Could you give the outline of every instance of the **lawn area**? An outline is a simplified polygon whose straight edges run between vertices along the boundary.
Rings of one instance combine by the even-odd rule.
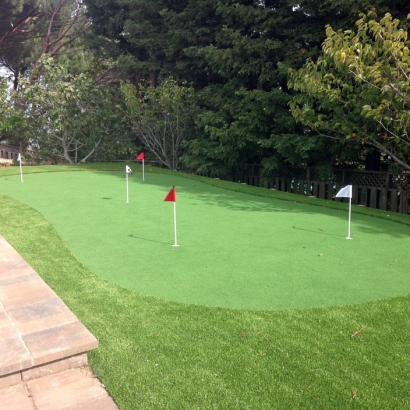
[[[406,255],[410,229],[410,217],[354,207],[351,241],[346,240],[347,226],[346,204],[334,203],[220,181],[156,170],[140,182],[140,173],[134,173],[130,182],[130,203],[125,205],[125,183],[122,163],[76,167],[25,167],[25,183],[19,183],[18,168],[0,170],[1,234],[10,242],[57,293],[99,340],[100,347],[89,354],[92,367],[122,409],[200,409],[369,408],[398,409],[410,405],[408,318],[410,281],[406,276],[409,267]],[[172,204],[162,202],[171,185],[177,185],[177,204],[179,248],[173,248]],[[95,171],[86,173],[62,172],[68,170]],[[271,259],[265,265],[260,260],[264,255]],[[110,259],[112,249],[121,256]],[[301,288],[300,283],[306,284],[313,293]],[[272,273],[271,265],[281,267]]]

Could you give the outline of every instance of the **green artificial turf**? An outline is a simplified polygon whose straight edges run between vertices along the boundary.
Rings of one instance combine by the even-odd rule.
[[[73,256],[52,225],[39,213],[32,208],[6,196],[0,194],[0,232],[49,284],[99,340],[99,348],[89,353],[91,366],[122,410],[151,409],[343,409],[351,408],[370,409],[400,409],[409,407],[410,382],[408,377],[409,359],[409,297],[400,297],[348,306],[295,310],[262,311],[216,308],[170,302],[125,289],[95,275]]]
[[[406,294],[410,293],[410,282],[406,274],[410,269],[410,262],[403,252],[410,244],[410,226],[364,215],[353,213],[351,231],[353,240],[346,240],[348,225],[348,213],[339,210],[231,191],[175,175],[147,173],[143,183],[139,172],[129,177],[129,203],[125,203],[126,195],[125,172],[64,172],[32,173],[24,176],[24,183],[20,183],[18,174],[0,177],[0,192],[10,196],[37,209],[51,222],[76,258],[95,273],[121,286],[141,293],[179,302],[234,308],[261,309],[302,308],[356,303]],[[174,241],[173,220],[173,204],[162,201],[173,184],[177,190],[177,220],[179,248],[171,247]]]

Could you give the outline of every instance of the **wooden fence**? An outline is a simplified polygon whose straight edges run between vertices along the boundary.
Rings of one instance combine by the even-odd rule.
[[[1,159],[12,160],[17,158],[18,157],[19,149],[20,148],[16,147],[1,143],[0,146],[0,157]]]
[[[352,203],[365,206],[393,212],[410,213],[409,193],[410,189],[410,173],[394,174],[386,172],[349,170],[345,169],[333,169],[331,177],[325,180],[320,176],[320,172],[313,167],[301,168],[286,167],[279,170],[272,171],[269,176],[260,177],[260,167],[250,165],[247,171],[230,175],[219,176],[219,178],[236,182],[245,183],[249,185],[257,186],[330,200],[345,201],[348,199],[334,198],[340,187],[351,184],[353,188]],[[209,176],[205,174],[200,175]]]

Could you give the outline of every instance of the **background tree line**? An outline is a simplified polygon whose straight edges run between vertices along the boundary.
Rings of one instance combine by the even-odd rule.
[[[73,162],[102,159],[132,157],[138,149],[150,150],[151,156],[171,168],[222,173],[239,170],[247,163],[261,164],[265,173],[284,164],[317,166],[326,169],[336,165],[363,166],[373,170],[391,164],[407,168],[406,117],[386,120],[388,111],[402,112],[407,103],[404,85],[395,93],[395,105],[388,105],[390,88],[377,77],[364,80],[369,65],[385,64],[381,72],[394,65],[394,60],[383,47],[395,40],[403,55],[395,57],[406,61],[408,7],[401,0],[328,0],[277,1],[185,0],[175,2],[167,0],[82,0],[9,0],[0,2],[0,62],[11,74],[15,92],[12,99],[3,99],[1,136],[23,145],[30,141],[45,158],[53,155]],[[397,21],[387,19],[380,23],[388,32],[403,33],[398,38],[375,41],[369,21],[379,21],[389,12]],[[350,65],[357,61],[354,41],[377,51],[354,67]],[[408,73],[406,65],[401,64],[403,78],[396,77],[400,84]]]

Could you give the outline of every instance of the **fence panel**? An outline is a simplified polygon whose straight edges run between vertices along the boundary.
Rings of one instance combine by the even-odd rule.
[[[387,210],[387,206],[388,190],[386,189],[381,189],[380,192],[380,196],[379,209],[383,210]]]
[[[398,212],[398,190],[394,188],[390,190],[390,205],[389,210],[393,212]]]
[[[312,167],[299,168],[295,167],[285,167],[279,170],[274,170],[261,178],[261,167],[257,165],[249,165],[243,168],[244,172],[233,174],[225,179],[239,182],[297,194],[341,202],[344,198],[335,198],[336,193],[343,187],[350,184],[353,188],[352,203],[359,205],[371,207],[391,212],[409,213],[410,207],[410,172],[397,175],[386,172],[333,169],[328,179],[324,179],[320,172]]]
[[[409,209],[409,190],[407,189],[401,189],[400,192],[400,212],[403,213],[407,214]]]

